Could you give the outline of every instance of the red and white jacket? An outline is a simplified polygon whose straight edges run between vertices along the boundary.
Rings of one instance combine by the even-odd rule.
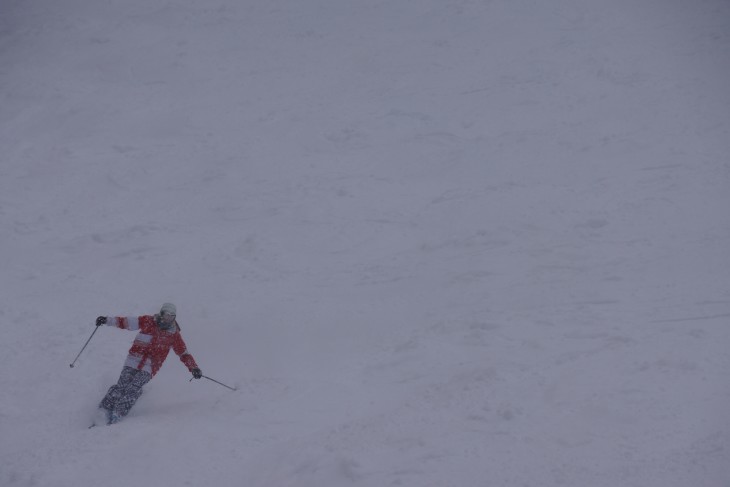
[[[155,316],[146,315],[137,317],[107,317],[107,325],[129,330],[139,330],[124,365],[147,372],[153,376],[159,371],[171,348],[190,371],[198,367],[193,357],[187,350],[186,345],[180,333],[180,329],[176,321],[173,329],[167,330],[160,327],[155,320]]]

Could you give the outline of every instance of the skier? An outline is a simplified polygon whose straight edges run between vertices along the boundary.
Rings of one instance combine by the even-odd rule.
[[[159,371],[171,347],[196,380],[200,379],[203,375],[192,355],[187,350],[176,320],[176,306],[171,303],[164,303],[161,308],[159,314],[134,317],[113,317],[99,316],[96,321],[97,328],[103,324],[129,330],[140,330],[131,347],[117,383],[111,386],[99,405],[99,413],[94,424],[114,424],[127,415],[142,393],[142,388]]]

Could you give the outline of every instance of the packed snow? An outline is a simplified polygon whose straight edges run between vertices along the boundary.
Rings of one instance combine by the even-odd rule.
[[[0,254],[2,261],[0,412],[0,485],[56,487],[203,486],[228,487],[729,487],[730,479],[730,3],[724,0],[422,0],[365,1],[339,0],[70,0],[3,0],[0,10]],[[183,336],[205,375],[236,388],[234,392],[206,379],[195,381],[173,353],[127,418],[115,425],[88,429],[102,395],[117,378],[135,333],[101,327],[73,367],[69,367],[93,331],[96,315],[153,315],[166,300],[176,303]]]

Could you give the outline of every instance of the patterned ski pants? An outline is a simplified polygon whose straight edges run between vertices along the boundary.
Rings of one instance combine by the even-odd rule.
[[[122,371],[118,380],[117,384],[110,387],[106,395],[102,400],[99,406],[104,408],[120,417],[126,416],[142,393],[142,387],[151,380],[152,376],[150,373],[125,366]]]

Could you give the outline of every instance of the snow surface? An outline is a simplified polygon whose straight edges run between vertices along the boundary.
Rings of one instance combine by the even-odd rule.
[[[0,411],[0,486],[465,487],[730,487],[730,162],[730,4],[725,0],[391,0],[208,0],[3,0],[0,10],[0,252],[2,263]],[[185,340],[206,375],[239,388],[235,393],[206,380],[194,381],[173,355],[122,424],[87,430],[97,403],[117,377],[134,334],[104,327],[94,337],[74,368],[68,367],[90,335],[96,315],[152,314],[167,299],[176,303]]]

